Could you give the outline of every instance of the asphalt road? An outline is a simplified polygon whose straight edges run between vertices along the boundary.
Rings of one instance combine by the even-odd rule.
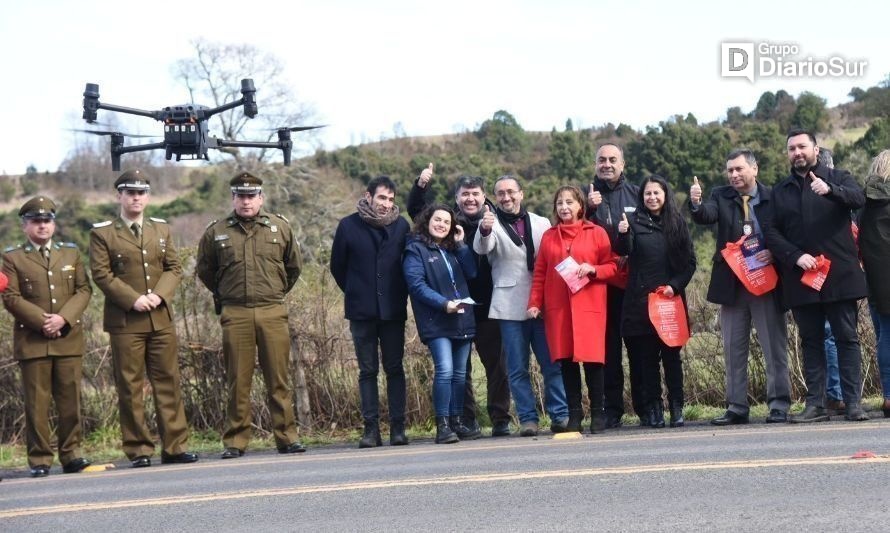
[[[887,531],[890,527],[886,507],[887,483],[890,478],[890,420],[880,419],[862,423],[836,422],[807,426],[755,424],[722,429],[702,424],[680,429],[647,430],[627,428],[572,440],[553,439],[549,434],[535,438],[488,438],[451,445],[414,442],[409,447],[365,450],[330,446],[291,457],[260,451],[228,462],[211,455],[192,465],[164,465],[143,469],[119,468],[104,472],[62,476],[56,467],[48,478],[12,477],[0,482],[0,528],[1,532],[74,531],[353,531],[410,530],[463,531],[467,530],[724,531]],[[858,452],[871,452],[871,458],[853,458]]]

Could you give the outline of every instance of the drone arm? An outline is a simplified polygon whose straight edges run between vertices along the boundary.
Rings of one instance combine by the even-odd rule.
[[[99,102],[98,103],[97,109],[105,109],[111,111],[124,113],[152,118],[156,120],[162,120],[163,111],[151,111],[132,108]]]
[[[289,137],[289,132],[287,132],[287,138],[282,138],[282,134],[279,132],[279,142],[273,142],[247,141],[241,141],[212,138],[208,144],[208,147],[213,148],[236,147],[255,148],[272,148],[281,149],[283,153],[285,166],[290,166],[292,143]]]
[[[112,134],[111,143],[112,169],[114,171],[120,171],[120,158],[121,154],[158,149],[166,147],[164,143],[154,143],[139,145],[127,146],[123,146],[123,136],[120,134]]]
[[[204,117],[209,118],[218,113],[229,110],[242,105],[244,106],[244,114],[250,118],[254,118],[258,112],[255,95],[256,90],[252,79],[241,79],[241,89],[242,97],[236,101],[225,104],[215,108],[204,111]]]

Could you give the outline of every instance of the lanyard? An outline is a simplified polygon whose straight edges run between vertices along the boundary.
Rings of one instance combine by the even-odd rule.
[[[455,297],[460,298],[460,294],[458,288],[457,288],[453,270],[447,257],[444,252],[441,248],[437,246],[437,249],[442,257],[446,266],[452,285],[454,291]]]

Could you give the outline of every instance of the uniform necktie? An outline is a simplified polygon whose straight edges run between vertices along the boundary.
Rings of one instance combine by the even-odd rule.
[[[50,250],[48,246],[41,246],[39,250],[44,259],[46,265],[49,266],[50,260]]]
[[[131,226],[131,229],[134,235],[137,239],[140,239],[141,235],[141,231],[140,227],[138,223],[134,222]]]
[[[750,220],[749,214],[749,207],[748,203],[751,197],[750,195],[741,195],[743,205],[743,209],[744,219],[746,221]]]

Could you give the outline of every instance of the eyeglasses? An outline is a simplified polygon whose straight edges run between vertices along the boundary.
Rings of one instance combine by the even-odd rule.
[[[518,195],[522,191],[511,190],[513,189],[510,189],[506,190],[502,190],[496,191],[495,196],[499,198],[503,198],[507,196],[513,197]]]

